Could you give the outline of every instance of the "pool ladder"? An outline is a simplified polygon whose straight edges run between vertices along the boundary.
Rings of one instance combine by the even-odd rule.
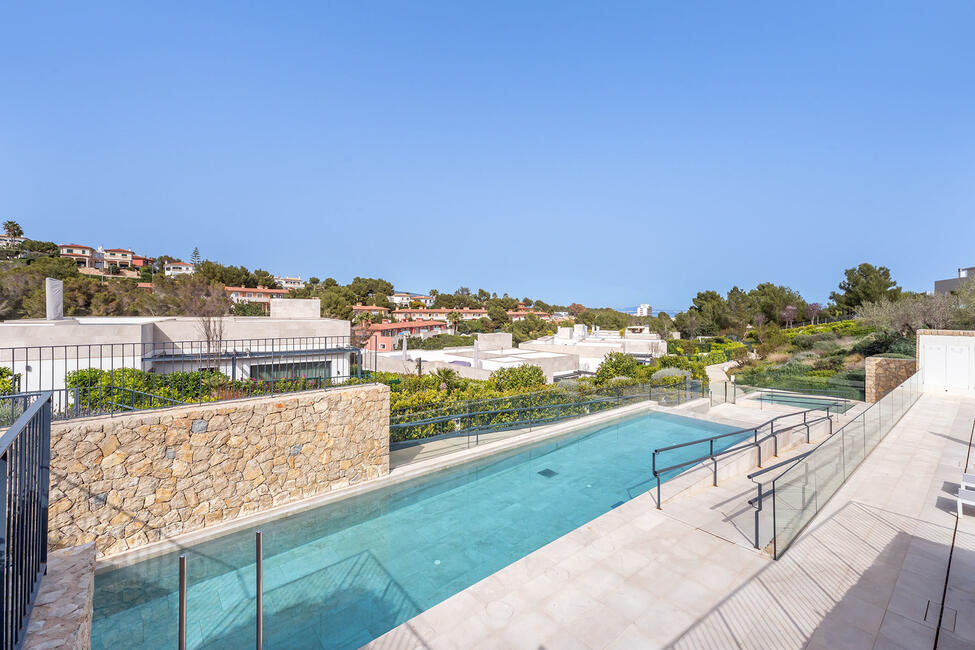
[[[256,638],[256,649],[260,650],[263,646],[263,556],[262,531],[256,531],[256,538]],[[186,650],[186,625],[187,621],[186,604],[187,581],[186,566],[186,555],[182,553],[179,557],[179,578],[178,645],[179,650]]]

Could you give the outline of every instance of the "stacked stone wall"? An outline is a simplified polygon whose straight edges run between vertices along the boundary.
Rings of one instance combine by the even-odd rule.
[[[389,388],[382,385],[365,385],[330,390],[142,412],[126,416],[90,418],[53,424],[52,439],[49,545],[57,549],[94,542],[99,558],[382,476],[389,472]]]

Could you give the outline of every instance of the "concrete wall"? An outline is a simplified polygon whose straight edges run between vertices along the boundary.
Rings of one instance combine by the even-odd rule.
[[[872,403],[878,401],[895,388],[912,376],[917,371],[917,363],[915,359],[895,359],[880,357],[868,357],[865,361],[866,374],[865,383],[865,402]]]
[[[316,319],[321,317],[321,304],[320,298],[298,299],[270,298],[270,318],[285,318]]]
[[[484,351],[509,349],[514,348],[512,334],[500,332],[498,333],[479,333],[475,336],[478,342],[479,350]]]
[[[52,439],[49,546],[57,549],[94,541],[99,558],[387,474],[389,453],[389,390],[385,385],[364,385],[330,390],[144,412],[122,417],[98,417],[53,424]]]

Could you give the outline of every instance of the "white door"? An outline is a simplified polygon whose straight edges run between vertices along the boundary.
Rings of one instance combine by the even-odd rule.
[[[922,335],[920,343],[920,360],[924,391],[962,393],[975,393],[975,337],[967,336],[950,336]]]
[[[951,391],[966,390],[970,388],[971,380],[971,345],[949,345],[947,346],[946,365],[946,389]]]
[[[926,390],[944,390],[946,383],[946,345],[941,343],[930,343],[924,342],[922,346],[922,381]],[[922,337],[923,340],[930,337]]]

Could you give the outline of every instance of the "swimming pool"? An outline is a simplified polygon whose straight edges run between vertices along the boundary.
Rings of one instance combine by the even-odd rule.
[[[266,648],[353,648],[362,645],[509,564],[651,488],[650,455],[653,448],[734,430],[729,426],[656,412],[632,416],[352,497],[260,526],[264,539],[264,636]],[[188,572],[187,625],[188,648],[237,648],[253,646],[255,621],[254,528],[230,534],[186,548]],[[175,648],[178,612],[178,551],[96,575],[92,648]],[[687,447],[684,459],[675,454],[674,463],[701,455],[701,449]],[[726,440],[725,448],[737,441],[733,435]]]

